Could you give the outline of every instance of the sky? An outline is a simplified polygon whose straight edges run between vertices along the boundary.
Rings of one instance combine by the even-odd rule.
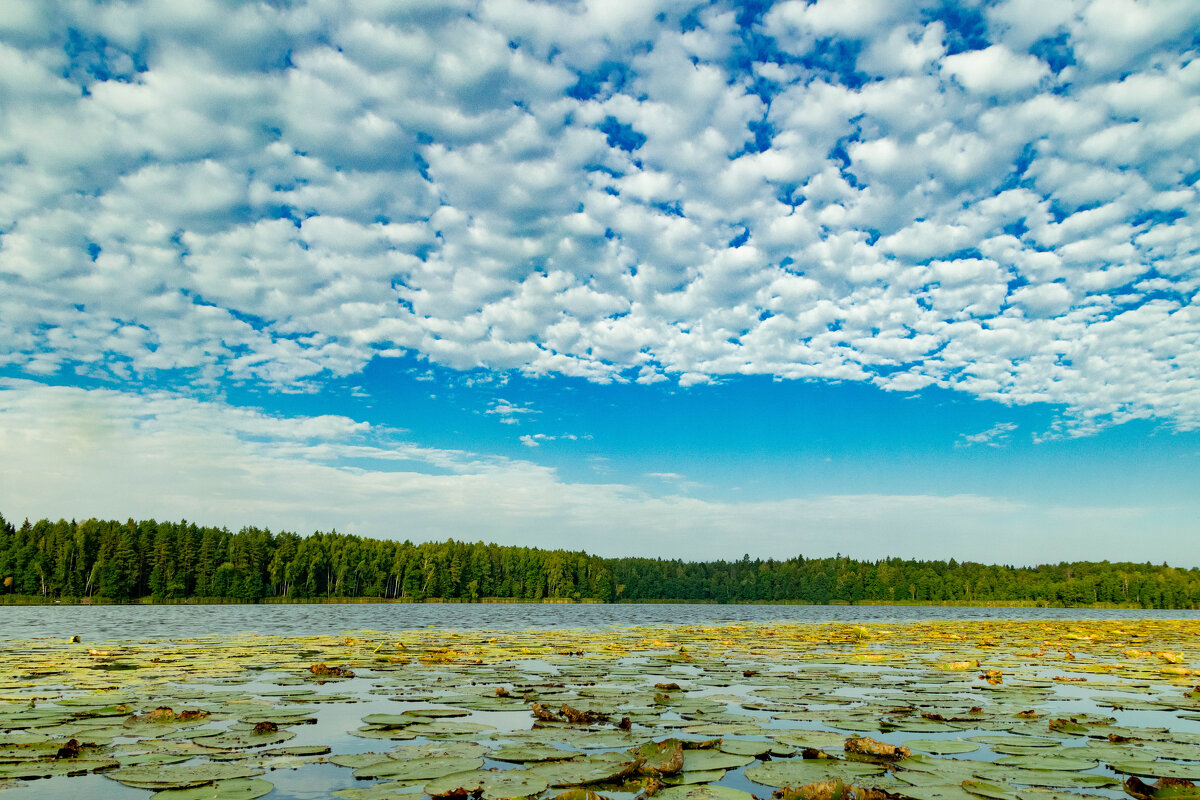
[[[0,19],[0,511],[7,519],[142,518],[423,541],[453,539],[669,558],[901,557],[1020,564],[1106,559],[1200,566],[1200,10],[1195,0],[998,0],[994,2],[591,0],[540,3],[521,0],[129,0],[6,0]]]

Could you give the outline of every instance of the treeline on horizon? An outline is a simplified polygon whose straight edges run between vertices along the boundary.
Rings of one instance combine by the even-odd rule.
[[[872,602],[1001,602],[1064,605],[1116,604],[1147,608],[1200,608],[1200,570],[1132,563],[1078,562],[1026,567],[891,558],[871,562],[839,557],[695,562],[680,559],[604,558],[580,552],[454,541],[419,543],[377,540],[334,532],[305,535],[247,527],[237,532],[187,522],[38,520],[15,526],[0,516],[0,596],[120,602],[149,598],[156,602],[210,600],[245,602],[338,598],[477,601],[486,599],[631,601],[855,603]]]

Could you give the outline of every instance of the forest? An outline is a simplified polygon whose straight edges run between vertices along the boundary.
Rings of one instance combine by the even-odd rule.
[[[248,527],[236,531],[186,522],[26,520],[17,527],[0,515],[0,601],[125,602],[256,602],[339,599],[478,602],[499,600],[633,602],[664,601],[738,603],[1011,603],[1065,606],[1118,605],[1146,608],[1200,608],[1200,570],[1139,563],[1078,562],[1026,567],[891,558],[866,562],[845,557],[766,559],[697,562],[680,559],[604,558],[581,552],[454,541],[416,543],[365,538],[333,531],[307,535]]]

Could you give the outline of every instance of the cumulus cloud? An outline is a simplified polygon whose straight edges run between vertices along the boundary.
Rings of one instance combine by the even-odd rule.
[[[1004,95],[1034,87],[1049,74],[1048,67],[1035,56],[1029,55],[1020,56],[1007,49],[1004,45],[996,44],[985,49],[960,53],[946,57],[942,63],[942,69],[973,93],[991,96]]]
[[[1019,552],[1042,561],[1071,560],[1081,552],[1103,552],[1112,559],[1168,561],[1185,567],[1196,564],[1191,509],[1057,506],[1034,508],[1004,498],[975,495],[820,495],[749,502],[723,502],[675,493],[655,494],[623,483],[581,483],[564,480],[554,470],[526,461],[423,446],[400,433],[341,416],[287,417],[164,393],[145,394],[51,386],[28,380],[0,380],[0,453],[0,509],[9,520],[70,517],[185,519],[237,529],[247,524],[306,533],[331,529],[373,537],[416,540],[478,539],[482,530],[497,543],[587,550],[602,555],[640,555],[690,559],[739,558],[746,549],[746,531],[754,531],[754,555],[765,557],[820,556],[955,558],[1007,563]],[[1152,542],[1126,535],[1129,529],[1161,530]]]
[[[958,446],[987,445],[993,447],[1000,447],[1006,445],[1010,439],[1013,431],[1018,427],[1015,423],[1007,422],[1000,422],[988,429],[974,434],[962,434],[957,442]]]
[[[30,375],[75,374],[132,387],[148,381],[215,386],[233,380],[300,392],[363,369],[372,358],[409,352],[446,366],[580,376],[597,382],[674,380],[686,387],[736,375],[863,381],[904,392],[932,384],[1008,403],[1059,403],[1066,431],[1085,432],[1132,418],[1156,418],[1182,429],[1200,427],[1198,175],[1200,74],[1194,39],[1200,7],[1187,0],[1054,2],[1030,14],[1026,0],[976,7],[847,0],[776,3],[756,17],[737,4],[688,2],[553,4],[492,0],[395,7],[311,0],[229,7],[222,3],[47,4],[16,2],[0,28],[0,364]]]
[[[541,413],[528,404],[516,405],[502,398],[493,400],[485,413],[489,415],[496,415],[503,424],[517,425],[523,415],[535,415]]]

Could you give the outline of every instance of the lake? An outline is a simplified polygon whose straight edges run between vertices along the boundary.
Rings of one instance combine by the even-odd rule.
[[[425,628],[513,630],[531,628],[601,628],[612,626],[708,625],[779,622],[869,622],[892,623],[944,620],[1060,620],[1200,619],[1200,611],[1180,610],[903,606],[652,604],[451,604],[142,605],[56,606],[0,606],[0,639],[80,636],[85,641],[138,638],[170,639],[189,636],[258,633],[269,635],[335,635],[347,630],[411,630]]]
[[[914,800],[981,800],[963,788],[974,780],[1004,800],[1057,797],[1120,799],[1124,776],[1200,775],[1200,692],[1192,695],[1200,613],[1132,610],[814,606],[429,604],[425,605],[82,606],[0,607],[0,699],[0,787],[28,800],[148,800],[153,780],[195,780],[195,770],[234,770],[243,775],[185,797],[265,797],[269,800],[424,800],[432,780],[518,782],[541,800],[551,800],[564,790],[563,771],[615,769],[632,747],[679,737],[694,746],[656,800],[754,800],[775,788],[834,777],[858,780]],[[884,768],[844,757],[860,733],[914,754]],[[635,800],[640,787],[614,774],[600,789],[611,800]],[[72,738],[85,748],[79,762],[52,755]],[[803,759],[804,748],[827,749],[832,759]],[[582,723],[568,717],[567,709],[599,716]],[[263,719],[277,720],[279,730],[257,730]],[[353,667],[346,675],[330,674],[325,665]],[[493,788],[484,800],[513,796]],[[535,763],[548,751],[554,763]]]

